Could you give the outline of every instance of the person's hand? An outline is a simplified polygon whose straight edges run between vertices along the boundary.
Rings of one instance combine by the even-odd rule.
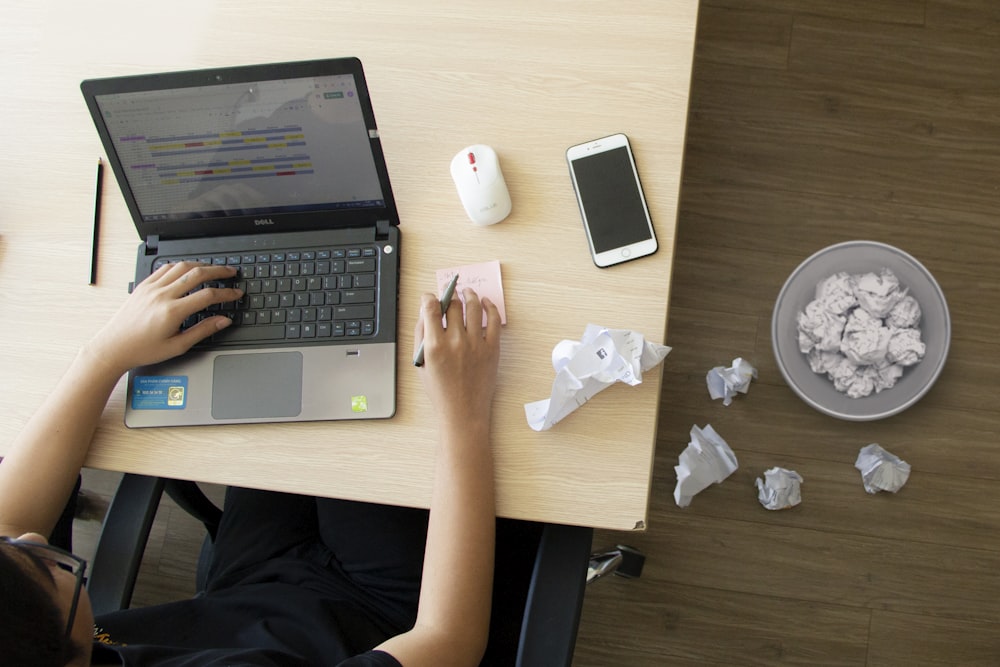
[[[465,289],[463,293],[465,304],[465,322],[461,300],[453,299],[446,313],[447,329],[443,326],[439,299],[432,294],[424,294],[415,333],[415,350],[423,341],[425,362],[420,371],[430,399],[445,425],[459,427],[479,423],[488,427],[491,404],[496,384],[499,357],[500,317],[497,307],[486,298],[482,302],[473,290]],[[486,328],[482,324],[484,310],[487,317]]]
[[[244,293],[239,289],[207,287],[191,292],[204,283],[232,278],[236,271],[234,267],[205,265],[193,262],[182,262],[163,266],[137,285],[121,308],[91,341],[89,348],[101,362],[120,375],[133,367],[156,363],[180,355],[202,340],[230,325],[232,320],[221,315],[208,318],[182,332],[181,325],[187,318],[211,305],[236,300]]]

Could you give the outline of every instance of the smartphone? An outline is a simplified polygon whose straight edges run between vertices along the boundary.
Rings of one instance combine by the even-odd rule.
[[[657,250],[658,246],[628,138],[623,133],[569,147],[566,155],[590,250],[595,264],[602,268],[652,254]]]

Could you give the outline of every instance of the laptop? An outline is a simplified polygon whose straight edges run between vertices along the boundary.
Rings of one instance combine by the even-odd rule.
[[[163,264],[187,260],[237,266],[237,277],[225,283],[244,289],[244,299],[192,316],[184,327],[219,313],[230,317],[234,324],[175,360],[130,371],[124,423],[131,427],[386,418],[395,413],[397,339],[396,330],[400,243],[399,222],[361,61],[345,58],[87,80],[80,86],[139,234],[135,279],[137,284]]]

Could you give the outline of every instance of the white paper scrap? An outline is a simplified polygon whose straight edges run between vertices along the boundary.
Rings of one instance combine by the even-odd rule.
[[[870,494],[874,494],[880,491],[888,491],[895,493],[906,483],[911,471],[911,465],[890,453],[877,444],[873,443],[861,448],[855,466],[861,473],[865,490]]]
[[[553,348],[552,364],[556,372],[550,398],[525,404],[525,413],[529,426],[536,431],[547,430],[581,406],[597,393],[616,382],[622,382],[632,386],[642,383],[642,374],[662,362],[672,348],[646,341],[642,335],[630,330],[610,329],[591,324],[587,326],[581,341],[563,340]]]
[[[738,393],[747,394],[751,380],[757,378],[757,370],[743,358],[735,358],[731,367],[725,368],[720,366],[714,368],[707,373],[706,380],[709,393],[713,400],[722,398],[724,407],[730,405],[734,396]]]
[[[703,430],[695,425],[690,432],[691,440],[679,458],[679,462],[675,469],[677,476],[677,483],[674,493],[675,502],[680,507],[688,507],[693,497],[713,483],[720,483],[734,472],[738,467],[738,461],[733,451],[722,437],[708,424]]]
[[[800,486],[803,480],[797,472],[778,467],[774,467],[764,472],[764,479],[757,478],[755,483],[758,490],[758,499],[762,506],[769,510],[778,510],[790,508],[801,503],[801,491]]]

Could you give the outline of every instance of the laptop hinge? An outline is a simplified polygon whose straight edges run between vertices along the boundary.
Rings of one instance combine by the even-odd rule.
[[[148,256],[154,255],[158,253],[159,236],[154,234],[147,237],[145,243],[145,255]]]
[[[384,239],[388,238],[389,232],[391,225],[390,221],[386,219],[381,219],[376,221],[376,239]]]

